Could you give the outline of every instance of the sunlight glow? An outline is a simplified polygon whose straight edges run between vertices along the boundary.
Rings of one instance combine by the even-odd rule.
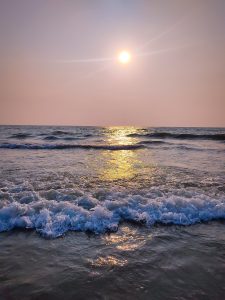
[[[131,60],[131,55],[128,51],[124,50],[120,52],[118,56],[118,61],[123,64],[128,64]]]

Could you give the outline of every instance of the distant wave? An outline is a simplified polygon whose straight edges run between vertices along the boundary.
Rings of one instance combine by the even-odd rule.
[[[189,225],[202,222],[219,219],[225,219],[225,198],[212,198],[204,194],[195,192],[191,193],[184,190],[179,192],[165,194],[152,198],[147,195],[124,195],[120,197],[116,194],[110,194],[110,198],[102,201],[90,196],[86,195],[75,197],[70,203],[67,199],[65,194],[65,200],[58,201],[55,199],[48,200],[37,194],[24,197],[18,202],[3,201],[0,207],[0,232],[11,230],[15,228],[29,229],[34,229],[44,237],[53,238],[61,236],[70,230],[77,231],[89,231],[97,234],[107,232],[112,232],[117,230],[120,223],[126,221],[144,224],[149,227],[157,223],[166,224]]]
[[[31,134],[27,133],[19,133],[15,134],[12,135],[8,137],[10,138],[17,139],[25,139],[31,136]]]
[[[130,145],[113,145],[81,144],[64,144],[60,143],[56,144],[39,144],[23,143],[25,144],[6,143],[0,144],[0,149],[13,149],[36,150],[58,150],[75,149],[92,150],[90,149],[97,150],[110,150],[114,151],[123,150],[134,150],[148,148],[152,146],[158,146],[159,144],[161,150],[167,150],[173,148],[177,148],[182,150],[205,151],[209,151],[224,152],[224,149],[205,148],[201,148],[184,145],[178,145],[163,141],[156,141],[146,140]],[[49,136],[46,140],[54,141],[59,139]],[[76,138],[72,139],[70,140],[78,140]],[[63,140],[67,140],[66,138]]]
[[[70,135],[71,133],[71,132],[59,130],[56,130],[50,133],[53,135]]]
[[[43,138],[45,140],[58,140],[58,137],[57,137],[53,135],[49,135]]]
[[[140,144],[151,144],[149,145],[154,144],[159,145],[167,143],[165,144],[171,144],[164,141],[156,140],[145,140],[143,141],[137,143]]]
[[[52,141],[59,140],[68,140],[66,141],[73,140],[79,140],[83,138],[79,137],[72,137],[68,136],[62,137],[52,135],[48,135],[44,137],[43,140],[48,140]]]
[[[197,134],[181,133],[175,134],[177,133],[163,132],[154,132],[152,133],[138,133],[130,134],[128,135],[132,137],[157,138],[162,138],[183,139],[193,139],[212,140],[225,141],[225,134]]]
[[[188,145],[184,145],[166,141],[160,140],[145,140],[137,143],[137,144],[146,146],[146,148],[151,148],[151,146],[161,146],[157,149],[164,150],[168,150],[176,148],[177,149],[189,151],[205,151],[210,152],[208,151],[217,152],[225,152],[225,150],[224,149],[210,148],[207,147],[207,148]]]
[[[57,140],[63,140],[67,141],[71,140],[78,140],[87,139],[90,137],[96,136],[97,135],[81,132],[83,133],[78,133],[66,131],[59,130],[55,130],[51,132],[43,133],[42,133],[38,135],[44,137],[41,139],[46,140],[52,141]]]
[[[51,150],[76,149],[81,149],[108,150],[133,150],[138,149],[145,148],[145,146],[140,144],[128,145],[94,145],[86,144],[88,145],[68,144],[20,144],[6,143],[2,143],[4,144],[0,144],[0,148],[3,149],[18,149],[39,150]]]
[[[225,154],[225,149],[209,148],[203,148],[190,146],[184,145],[174,145],[175,148],[183,150],[192,151],[202,151],[213,152],[222,153],[224,152]]]
[[[92,134],[88,133],[83,133],[85,132],[79,133],[77,133],[69,131],[55,130],[49,133],[43,133],[40,135],[46,135],[57,136],[61,137],[65,135],[76,135],[76,137],[89,137],[93,136]]]
[[[210,148],[198,147],[196,145],[196,147],[188,145],[177,144],[163,141],[153,141],[149,140],[151,141],[145,141],[137,143],[141,145],[146,145],[148,148],[152,146],[157,146],[159,145],[160,147],[156,149],[165,150],[178,149],[188,151],[200,151],[215,152],[220,153],[225,152],[225,149]]]

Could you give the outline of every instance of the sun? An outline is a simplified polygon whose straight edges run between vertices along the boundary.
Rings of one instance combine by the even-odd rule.
[[[130,52],[129,52],[125,50],[121,51],[118,55],[118,61],[122,64],[127,64],[129,63],[131,59],[131,55]]]

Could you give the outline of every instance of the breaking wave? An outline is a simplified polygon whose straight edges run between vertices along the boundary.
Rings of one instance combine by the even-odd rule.
[[[5,200],[1,200],[0,217],[0,232],[7,231],[17,228],[28,229],[34,229],[44,237],[55,238],[63,235],[68,231],[77,231],[92,232],[96,234],[116,231],[120,223],[125,221],[139,223],[150,227],[156,223],[167,224],[187,225],[219,219],[225,219],[225,198],[211,197],[201,193],[184,190],[165,193],[150,191],[144,195],[131,195],[116,193],[112,193],[103,201],[89,195],[82,195],[82,193],[70,193],[66,195],[61,194],[57,191],[50,190],[44,197],[32,191],[30,196],[22,197],[19,201]]]

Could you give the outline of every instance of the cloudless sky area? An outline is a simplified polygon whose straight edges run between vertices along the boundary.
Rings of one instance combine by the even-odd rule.
[[[63,0],[0,0],[0,124],[91,125],[181,126],[225,126],[225,0]],[[123,66],[117,59],[118,52],[125,49],[131,53],[131,62]]]

